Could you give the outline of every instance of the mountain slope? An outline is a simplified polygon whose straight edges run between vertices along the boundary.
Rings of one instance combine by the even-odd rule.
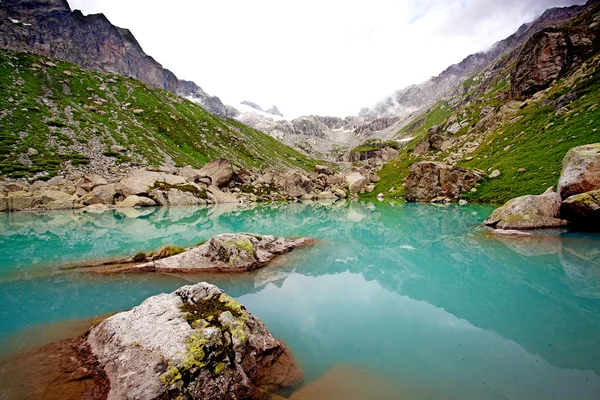
[[[219,98],[207,94],[193,82],[180,80],[170,71],[145,53],[133,35],[129,30],[114,26],[103,14],[84,16],[78,9],[72,12],[66,0],[2,0],[0,4],[0,48],[18,51],[24,51],[66,60],[85,68],[101,72],[114,73],[135,78],[151,86],[168,90],[179,95],[192,97],[212,114],[227,115],[227,110]]]
[[[0,50],[0,168],[2,175],[14,177],[51,177],[62,169],[74,174],[91,170],[106,170],[120,166],[143,165],[155,166],[188,164],[197,167],[212,159],[225,157],[241,167],[302,168],[313,168],[314,161],[265,134],[228,118],[212,115],[199,106],[168,91],[150,87],[137,80],[116,75],[94,72],[67,62],[31,54]]]
[[[500,177],[486,177],[475,192],[463,193],[462,197],[473,201],[502,202],[519,195],[543,192],[548,186],[556,185],[560,173],[562,160],[569,148],[600,141],[600,111],[597,104],[600,96],[600,3],[594,0],[580,9],[580,13],[562,25],[544,28],[532,36],[521,46],[500,56],[480,72],[466,80],[454,92],[403,129],[401,134],[414,137],[397,159],[385,165],[380,174],[382,180],[377,184],[375,194],[381,192],[402,195],[402,186],[412,164],[421,160],[436,160],[480,170],[485,175],[495,170],[500,171]]]

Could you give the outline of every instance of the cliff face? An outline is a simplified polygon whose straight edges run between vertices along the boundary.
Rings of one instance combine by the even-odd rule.
[[[18,51],[30,52],[62,59],[96,71],[114,73],[135,78],[151,86],[168,90],[183,96],[190,96],[200,100],[200,104],[213,114],[225,115],[225,109],[221,101],[217,98],[209,96],[199,87],[192,82],[179,81],[176,76],[151,57],[147,55],[129,30],[114,26],[103,14],[84,16],[78,9],[72,12],[66,0],[5,0],[0,3],[0,48]]]

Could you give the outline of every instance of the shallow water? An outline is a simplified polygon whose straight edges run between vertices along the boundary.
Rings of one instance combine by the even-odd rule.
[[[108,212],[98,216],[76,212],[0,214],[0,354],[39,344],[47,325],[48,337],[56,338],[56,323],[95,316],[133,307],[151,295],[203,280],[214,283],[235,297],[290,346],[304,368],[307,383],[319,384],[319,380],[332,375],[339,382],[340,365],[351,365],[393,383],[398,396],[413,398],[507,399],[597,399],[600,395],[600,235],[550,232],[530,238],[495,238],[479,225],[493,208],[478,205],[439,207],[430,205],[377,203],[287,204],[261,205],[245,208],[167,208]],[[164,244],[190,246],[220,233],[241,231],[282,236],[308,235],[319,239],[318,245],[287,254],[274,266],[240,275],[100,275],[60,271],[63,265],[157,249]],[[386,387],[379,398],[389,398],[390,387]]]

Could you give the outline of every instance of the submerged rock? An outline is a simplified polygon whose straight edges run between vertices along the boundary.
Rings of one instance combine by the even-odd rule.
[[[93,353],[103,367],[110,382],[109,399],[157,399],[174,398],[209,399],[265,399],[270,392],[280,387],[294,386],[302,381],[302,372],[284,345],[273,337],[262,322],[252,315],[238,302],[230,297],[217,287],[207,283],[199,283],[192,286],[185,286],[170,294],[161,294],[150,298],[131,310],[117,314],[103,321],[91,330],[87,340]]]
[[[314,244],[314,240],[309,238],[294,239],[279,238],[269,235],[263,236],[245,233],[237,234],[222,234],[214,237],[205,243],[176,255],[136,266],[135,268],[147,271],[176,271],[181,272],[214,271],[226,272],[231,271],[246,271],[256,269],[264,266],[278,256],[297,248]]]
[[[493,227],[506,230],[517,229],[532,229],[553,228],[562,227],[567,225],[567,221],[560,219],[561,198],[559,194],[554,192],[547,192],[541,195],[527,195],[512,199],[494,211],[491,216],[484,221],[484,224]]]

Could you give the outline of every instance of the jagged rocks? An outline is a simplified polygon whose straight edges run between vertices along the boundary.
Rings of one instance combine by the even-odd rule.
[[[573,148],[568,151],[563,161],[563,167],[558,187],[558,191],[564,200],[573,195],[600,189],[600,144],[590,144]]]
[[[110,381],[109,399],[158,399],[183,397],[194,399],[263,399],[275,388],[297,385],[302,379],[302,372],[285,346],[273,337],[263,323],[251,314],[238,302],[213,285],[204,282],[191,286],[185,286],[170,294],[161,294],[150,298],[131,310],[114,315],[91,329],[87,341]]]
[[[411,167],[409,175],[406,180],[404,194],[407,201],[414,202],[423,202],[442,197],[449,198],[456,198],[464,191],[471,189],[481,178],[480,176],[473,171],[457,166],[450,166],[444,163],[423,161],[415,163]]]
[[[137,270],[153,271],[184,272],[210,271],[231,272],[253,270],[264,266],[278,256],[297,248],[310,245],[315,242],[309,238],[303,238],[295,240],[283,238],[278,238],[268,235],[264,236],[245,233],[237,234],[224,234],[216,236],[205,243],[179,254],[169,257],[136,266]]]
[[[549,190],[545,193],[541,195],[531,195],[523,196],[509,200],[508,202],[494,211],[491,216],[484,221],[485,225],[500,229],[509,230],[554,228],[566,226],[568,221],[560,219],[561,199],[559,194]]]

